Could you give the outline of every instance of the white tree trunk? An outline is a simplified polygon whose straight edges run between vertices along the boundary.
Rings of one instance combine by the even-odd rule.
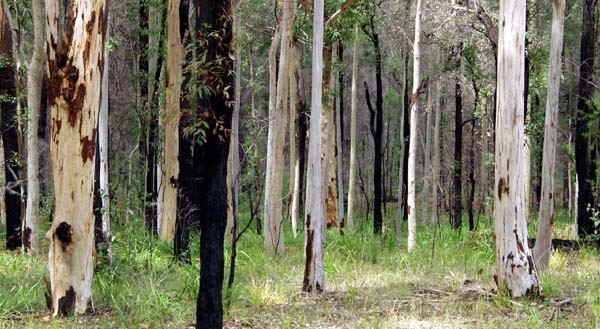
[[[106,250],[109,264],[112,264],[112,250],[110,220],[109,194],[108,149],[108,136],[109,132],[108,127],[109,97],[109,51],[104,51],[104,66],[102,78],[101,104],[98,125],[99,150],[100,162],[99,182],[101,194],[102,212],[102,233],[105,244],[107,243]],[[107,19],[106,35],[105,42],[106,44],[110,34],[110,15]]]
[[[416,187],[415,183],[416,177],[416,160],[418,125],[418,105],[420,78],[420,45],[421,23],[421,8],[422,0],[417,0],[415,22],[415,37],[413,55],[413,84],[411,102],[410,125],[409,157],[408,160],[408,198],[407,202],[408,220],[408,252],[412,251],[416,246]]]
[[[32,13],[34,28],[34,49],[31,61],[28,68],[27,87],[28,124],[27,131],[27,182],[28,186],[26,216],[24,226],[22,230],[23,234],[23,243],[25,251],[30,251],[32,255],[37,256],[39,252],[39,204],[40,200],[39,169],[39,150],[37,133],[39,124],[41,97],[41,84],[43,76],[44,44],[44,11],[45,3],[41,0],[32,0]]]
[[[556,146],[558,119],[560,83],[561,71],[561,57],[563,45],[563,36],[565,5],[565,0],[553,0],[553,16],[551,45],[550,56],[550,67],[548,72],[547,91],[547,101],[546,106],[542,170],[542,178],[541,195],[536,242],[533,253],[538,269],[542,271],[548,268],[551,248],[554,213],[554,185],[555,163]]]
[[[322,194],[321,151],[322,91],[323,67],[323,34],[324,0],[314,0],[313,29],[312,82],[310,133],[307,176],[307,184],[305,208],[305,254],[306,258],[303,285],[303,291],[314,293],[320,293],[325,289],[324,274],[324,260],[322,228],[325,222],[323,203],[326,197]]]
[[[62,31],[58,23],[62,21],[61,0],[48,0],[46,9],[48,68],[48,101],[51,112],[51,154],[56,202],[56,209],[49,235],[50,239],[48,267],[49,271],[53,316],[85,313],[91,304],[93,267],[92,253],[94,246],[93,185],[97,119],[99,113],[106,27],[107,9],[104,0],[73,0],[68,11],[67,26],[73,30]]]
[[[357,23],[354,30],[354,43],[352,69],[351,101],[351,111],[350,134],[350,154],[349,177],[348,200],[348,210],[344,230],[352,232],[354,228],[354,214],[356,186],[356,161],[357,133],[356,129],[357,121],[357,90],[358,68],[359,44],[359,28]]]
[[[280,25],[281,39],[280,55],[276,91],[275,108],[270,98],[269,115],[269,123],[265,188],[264,224],[263,228],[265,240],[265,247],[275,250],[280,254],[284,254],[283,219],[282,210],[283,206],[282,187],[283,183],[285,134],[287,123],[287,103],[289,87],[289,78],[291,37],[293,18],[293,1],[286,1],[283,6],[283,17]],[[270,52],[270,71],[274,66],[275,55],[272,44]],[[277,37],[277,31],[273,41],[275,45]],[[274,90],[272,84],[269,92]]]
[[[499,35],[497,82],[497,99],[495,169],[495,197],[494,212],[496,247],[497,283],[499,288],[508,289],[513,297],[519,297],[528,294],[536,295],[542,292],[536,268],[527,240],[527,226],[525,216],[525,192],[523,150],[524,146],[524,102],[523,98],[524,78],[525,12],[526,0],[500,0]]]
[[[160,195],[161,211],[159,231],[160,238],[168,241],[173,240],[175,233],[175,227],[177,211],[177,197],[179,170],[178,156],[179,152],[179,135],[180,101],[182,77],[183,47],[179,31],[180,18],[179,14],[180,0],[169,0],[167,31],[167,56],[166,64],[167,68],[166,105],[166,111],[161,121],[164,131],[163,161],[161,167]]]
[[[439,101],[440,90],[439,83],[439,79],[436,79],[434,83],[435,93],[434,91],[435,99],[434,103],[435,121],[434,136],[433,157],[432,180],[432,215],[431,220],[434,225],[439,224],[438,203],[438,197],[440,174],[440,163],[441,151],[440,144],[441,116],[442,110]]]

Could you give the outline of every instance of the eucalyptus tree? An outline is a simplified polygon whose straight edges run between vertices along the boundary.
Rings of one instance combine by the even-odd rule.
[[[541,197],[539,208],[538,228],[537,229],[536,242],[533,253],[538,269],[543,271],[548,268],[550,256],[552,240],[552,232],[554,217],[554,188],[555,162],[557,137],[559,102],[561,71],[561,57],[563,49],[563,37],[565,10],[565,0],[553,0],[553,6],[552,27],[550,57],[550,64],[548,72],[547,87],[547,95],[545,121],[544,136]]]
[[[34,255],[39,254],[39,204],[40,200],[39,195],[40,191],[39,184],[39,158],[38,131],[40,115],[41,95],[43,72],[44,48],[44,21],[45,2],[41,0],[32,0],[32,14],[34,30],[34,47],[32,57],[29,64],[27,80],[27,104],[28,108],[27,143],[27,179],[28,183],[26,217],[22,228],[24,249]]]
[[[53,316],[85,313],[91,305],[93,266],[92,256],[94,245],[93,189],[97,123],[101,100],[101,90],[108,10],[105,0],[77,0],[71,2],[69,8],[63,8],[63,1],[53,0],[46,3],[46,35],[48,82],[48,103],[51,110],[52,135],[50,148],[54,182],[55,200],[55,212],[49,233],[50,241],[48,266],[50,279],[50,289],[52,312]]]
[[[541,286],[535,263],[528,245],[525,200],[523,148],[524,144],[524,101],[523,97],[524,83],[525,9],[526,0],[501,0],[499,14],[501,23],[499,29],[497,85],[496,143],[495,156],[495,194],[494,211],[496,254],[496,282],[499,288],[508,289],[513,297],[541,294]]]

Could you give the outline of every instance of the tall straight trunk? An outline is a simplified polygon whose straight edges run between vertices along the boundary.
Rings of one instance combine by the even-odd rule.
[[[55,193],[55,212],[50,232],[49,260],[48,264],[53,316],[85,313],[91,305],[93,265],[92,255],[94,244],[93,189],[97,122],[101,99],[101,88],[108,9],[104,0],[87,1],[77,0],[71,2],[70,9],[61,8],[61,1],[49,1],[46,8],[48,69],[48,101],[52,114],[52,128],[51,155]],[[65,31],[58,25],[62,20],[62,12],[68,12]]]
[[[282,205],[283,154],[285,126],[285,115],[279,111],[279,107],[284,105],[283,98],[277,96],[279,91],[284,80],[277,77],[277,49],[282,37],[284,28],[283,24],[288,23],[284,18],[281,23],[277,26],[269,52],[269,110],[268,119],[269,123],[267,149],[264,202],[263,233],[265,249],[276,250],[280,255],[284,253]],[[279,75],[282,76],[281,68],[288,64],[280,58],[280,64]],[[281,111],[285,110],[282,106]]]
[[[300,214],[300,188],[301,184],[300,161],[300,156],[298,153],[300,134],[297,124],[302,114],[299,111],[298,90],[300,70],[299,57],[297,46],[294,44],[292,47],[292,52],[290,76],[290,188],[291,198],[290,215],[293,235],[297,238],[298,232],[298,221]]]
[[[237,238],[238,209],[239,175],[239,168],[240,164],[239,153],[239,117],[241,106],[241,42],[240,44],[241,29],[239,7],[237,7],[233,17],[235,57],[235,80],[234,93],[235,101],[232,118],[232,128],[230,138],[230,142],[228,160],[227,181],[228,201],[228,214],[226,232],[226,238],[229,237],[233,243]],[[236,5],[239,5],[239,0]]]
[[[436,226],[439,222],[438,194],[440,182],[440,167],[441,149],[440,144],[441,140],[440,136],[441,124],[441,114],[442,110],[439,103],[440,93],[439,79],[436,79],[434,83],[435,93],[434,91],[435,98],[434,102],[435,120],[434,136],[433,156],[432,181],[432,216],[431,221]]]
[[[354,216],[356,185],[356,154],[357,132],[356,128],[357,122],[357,91],[358,69],[359,43],[359,28],[356,24],[354,31],[355,34],[354,41],[352,69],[351,100],[350,138],[350,158],[349,177],[348,200],[348,209],[344,229],[349,232],[354,231]]]
[[[579,88],[577,106],[578,111],[576,115],[575,148],[576,167],[578,186],[577,211],[577,223],[579,236],[584,238],[595,233],[596,229],[593,221],[595,206],[592,183],[595,179],[595,163],[591,160],[589,134],[589,116],[593,111],[593,107],[590,103],[595,90],[594,76],[595,49],[597,29],[597,0],[585,0],[583,4],[583,18],[580,51],[580,59]]]
[[[14,100],[17,98],[15,64],[13,58],[13,43],[8,8],[3,0],[0,10],[0,57],[4,63],[0,68],[0,114],[1,116],[0,121],[3,144],[5,171],[5,182],[4,199],[6,210],[6,246],[8,250],[15,250],[22,245],[21,234],[21,206],[20,167],[18,159],[15,159],[15,155],[19,153],[19,136],[17,120],[17,105]]]
[[[545,119],[542,176],[542,196],[540,202],[538,224],[535,246],[533,250],[534,259],[539,270],[542,271],[546,270],[549,266],[552,237],[552,232],[554,216],[554,182],[556,145],[558,120],[559,100],[560,95],[561,59],[563,48],[563,38],[565,7],[565,0],[553,0],[553,8],[552,31],[550,57],[550,64],[548,73],[546,111]]]
[[[0,188],[0,225],[5,225],[6,223],[6,216],[5,195],[6,191],[2,188]],[[6,173],[5,169],[4,152],[4,148],[2,138],[0,135],[0,177],[4,178]]]
[[[109,196],[108,147],[108,138],[109,132],[108,123],[109,101],[109,51],[104,51],[103,64],[104,65],[101,86],[101,102],[98,123],[98,149],[99,163],[99,189],[101,193],[100,197],[101,205],[101,228],[103,248],[110,265],[112,262],[112,245],[111,240]],[[107,41],[110,34],[110,14],[107,19],[106,36]]]
[[[335,121],[336,143],[335,157],[337,168],[336,167],[338,203],[337,207],[338,213],[338,224],[341,230],[345,224],[344,211],[344,199],[343,176],[343,156],[342,152],[343,112],[343,103],[344,99],[343,97],[344,89],[343,72],[344,70],[340,68],[343,61],[343,43],[339,42],[337,45],[338,55],[338,63],[336,72],[338,77],[338,91],[337,89],[338,100],[335,105]]]
[[[327,225],[322,228],[325,230],[330,227],[338,227],[339,223],[338,218],[338,204],[337,163],[336,144],[337,140],[336,123],[336,94],[337,72],[336,64],[338,55],[337,54],[338,49],[333,43],[329,43],[324,53],[324,75],[328,77],[328,81],[324,82],[323,88],[326,98],[323,109],[323,139],[322,143],[323,151],[323,186],[326,197],[325,210],[327,221]],[[326,235],[324,230],[323,237],[325,239]]]
[[[420,78],[420,45],[421,23],[421,8],[422,0],[417,0],[415,20],[415,34],[413,56],[413,80],[410,115],[410,135],[408,165],[408,201],[407,205],[408,219],[408,252],[412,251],[416,246],[416,231],[417,227],[416,218],[416,160],[418,125],[418,105]]]
[[[383,97],[382,74],[382,60],[378,34],[376,32],[374,22],[374,17],[371,17],[371,33],[370,37],[375,49],[376,79],[376,104],[374,109],[371,103],[368,86],[365,80],[365,90],[367,103],[370,114],[370,130],[374,140],[374,166],[373,173],[374,177],[373,181],[374,199],[374,234],[382,234],[383,225],[382,206],[382,158],[383,154],[382,147],[383,119]]]
[[[459,230],[462,228],[462,127],[462,100],[461,79],[458,72],[455,78],[455,127],[454,160],[453,170],[454,186],[454,205],[453,228]]]
[[[404,219],[406,200],[405,185],[406,181],[408,153],[406,151],[408,143],[408,139],[406,135],[407,129],[406,124],[407,120],[406,120],[408,113],[406,105],[407,84],[408,64],[408,52],[406,48],[403,52],[402,69],[402,104],[399,111],[399,128],[400,147],[399,166],[398,199],[398,212],[396,220],[395,229],[396,230],[395,235],[397,244],[399,245],[401,240],[401,236],[402,220]]]
[[[314,0],[313,21],[312,87],[310,133],[307,178],[307,186],[305,208],[305,255],[306,259],[302,290],[311,293],[320,293],[325,289],[324,274],[324,259],[322,229],[325,222],[325,217],[323,204],[325,200],[321,187],[322,182],[321,163],[321,132],[323,65],[323,42],[324,0]]]
[[[32,58],[28,68],[27,87],[28,124],[27,129],[27,176],[28,186],[26,215],[24,224],[22,229],[24,250],[35,256],[39,254],[39,214],[40,192],[39,169],[39,157],[38,134],[40,113],[41,95],[41,87],[43,76],[44,44],[44,20],[45,2],[41,0],[32,0],[32,15],[34,27],[34,48]]]
[[[230,141],[229,135],[232,119],[231,98],[227,92],[218,91],[217,85],[211,85],[212,94],[198,96],[191,118],[186,116],[182,117],[180,123],[180,132],[196,120],[204,120],[208,125],[204,141],[201,145],[192,137],[184,135],[180,136],[180,152],[179,156],[181,168],[179,177],[180,201],[189,201],[192,222],[200,223],[200,280],[196,313],[196,328],[221,328],[223,324],[222,290],[224,275],[224,238],[227,219],[227,164]],[[230,0],[193,0],[197,10],[193,10],[194,34],[203,35],[214,35],[206,40],[206,46],[196,45],[196,50],[205,52],[207,62],[218,63],[215,67],[215,82],[230,86],[234,85],[233,76],[228,73],[233,71],[233,62],[230,56],[232,44],[231,6]],[[187,19],[180,15],[180,21]]]
[[[430,201],[429,197],[432,168],[431,167],[431,158],[432,128],[433,116],[432,118],[433,95],[432,88],[428,88],[426,111],[426,127],[424,160],[423,173],[422,207],[422,222],[427,222],[429,218]]]
[[[401,201],[401,210],[398,215],[402,220],[407,221],[408,219],[408,172],[409,154],[410,142],[410,115],[411,101],[409,85],[409,52],[407,50],[404,52],[403,71],[403,104],[402,106],[403,126],[402,134],[403,138],[403,145],[402,149],[403,155],[401,169],[402,170],[401,174],[400,189],[399,197]],[[406,40],[405,45],[408,50],[408,43]]]
[[[497,103],[495,157],[495,196],[494,213],[496,245],[496,281],[499,289],[508,289],[513,298],[531,294],[537,296],[541,293],[541,287],[534,261],[527,242],[527,228],[525,213],[523,145],[524,141],[524,102],[523,98],[524,80],[525,4],[525,0],[501,0],[498,20],[504,23],[499,26],[497,93]]]
[[[160,196],[161,211],[159,233],[161,239],[169,241],[174,239],[176,227],[177,209],[177,193],[179,181],[179,166],[178,162],[179,146],[180,97],[183,77],[182,73],[183,51],[180,29],[180,0],[170,0],[168,4],[167,34],[166,89],[166,111],[161,121],[164,132],[164,145],[161,169]]]

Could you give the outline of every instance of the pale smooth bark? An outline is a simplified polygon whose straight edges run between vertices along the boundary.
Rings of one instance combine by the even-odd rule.
[[[347,217],[345,221],[345,225],[344,230],[351,232],[354,230],[354,214],[356,186],[356,161],[357,133],[356,129],[357,121],[357,90],[358,68],[359,44],[359,28],[356,24],[354,32],[354,43],[352,69],[351,100],[351,111],[350,134],[350,154],[349,177],[348,200],[348,206]]]
[[[282,211],[283,205],[282,189],[284,166],[284,154],[285,134],[287,126],[287,111],[286,107],[289,88],[289,64],[291,36],[293,17],[293,1],[286,1],[283,6],[283,16],[279,28],[275,35],[269,54],[269,66],[271,77],[270,81],[269,124],[266,166],[265,189],[264,218],[263,229],[265,248],[275,250],[280,254],[284,254],[283,217]],[[278,74],[276,87],[273,85],[274,81],[275,53],[279,30],[281,34],[281,42]]]
[[[415,22],[415,37],[413,47],[413,84],[411,102],[410,125],[409,157],[408,162],[408,204],[407,208],[408,214],[408,252],[412,251],[416,246],[416,186],[415,182],[416,178],[416,160],[418,125],[418,105],[420,78],[420,45],[421,23],[421,8],[422,0],[417,0]]]
[[[560,86],[561,68],[561,57],[563,45],[563,37],[565,6],[565,0],[553,0],[553,17],[550,56],[550,63],[547,82],[547,96],[545,120],[542,172],[541,201],[540,199],[538,225],[535,246],[533,250],[534,259],[539,270],[542,271],[548,268],[550,257],[552,238],[552,233],[554,214],[554,188],[555,158],[556,150]]]
[[[98,154],[100,158],[99,182],[101,195],[102,215],[102,222],[101,226],[103,238],[103,242],[107,244],[106,249],[107,256],[110,264],[112,264],[112,253],[110,211],[108,160],[108,136],[109,132],[108,125],[109,97],[109,86],[108,82],[109,74],[109,52],[104,50],[104,65],[102,78],[101,95],[101,103],[98,124],[98,128],[99,150]],[[105,40],[108,40],[110,32],[110,15],[107,19],[106,36]]]
[[[39,169],[39,149],[37,132],[39,125],[41,97],[41,86],[43,75],[44,45],[44,11],[45,3],[41,0],[32,0],[32,14],[34,29],[34,48],[32,58],[28,68],[27,87],[27,102],[28,110],[27,133],[27,180],[28,188],[26,213],[24,225],[22,229],[24,250],[35,256],[39,254],[39,212],[40,192]]]
[[[312,81],[310,135],[308,159],[306,200],[305,205],[305,255],[306,259],[303,283],[303,291],[314,293],[321,293],[325,288],[324,256],[323,247],[322,227],[325,223],[324,204],[325,197],[322,192],[321,153],[322,96],[323,64],[323,34],[324,0],[314,0],[313,29]]]
[[[525,12],[526,1],[522,0],[502,0],[500,4],[499,27],[498,66],[497,75],[497,102],[495,154],[495,196],[494,211],[496,254],[496,281],[500,289],[508,289],[513,298],[529,294],[538,295],[542,292],[536,268],[527,240],[527,226],[525,216],[525,193],[523,152],[524,142],[524,102],[523,98],[524,80]]]
[[[441,151],[440,144],[441,140],[440,136],[441,124],[441,115],[442,111],[439,100],[440,90],[440,84],[439,79],[436,79],[434,83],[434,92],[435,98],[434,102],[435,122],[433,141],[434,145],[432,150],[433,154],[432,177],[432,207],[431,220],[434,225],[439,224],[438,203],[438,197],[440,174],[440,163]]]
[[[92,303],[92,290],[94,234],[93,194],[96,130],[100,104],[104,49],[106,34],[107,7],[104,0],[73,0],[67,12],[67,30],[63,31],[59,25],[62,20],[61,0],[49,0],[46,9],[46,36],[48,60],[48,102],[51,112],[51,153],[56,205],[53,221],[48,235],[50,239],[48,267],[49,271],[52,312],[53,316],[85,313]]]
[[[182,79],[183,47],[180,34],[180,14],[179,9],[181,0],[169,0],[167,31],[167,59],[166,111],[161,121],[164,131],[164,145],[161,169],[159,191],[161,207],[160,225],[158,229],[159,237],[163,240],[170,241],[174,239],[177,213],[177,195],[179,171],[178,157],[179,153],[179,135],[180,101]]]

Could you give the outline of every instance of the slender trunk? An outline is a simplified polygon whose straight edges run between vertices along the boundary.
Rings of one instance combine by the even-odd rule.
[[[590,153],[589,128],[589,116],[593,111],[593,106],[590,104],[595,90],[594,74],[595,51],[597,28],[597,0],[585,0],[583,6],[583,17],[580,56],[579,93],[577,105],[575,143],[575,152],[578,187],[577,210],[577,223],[579,237],[584,238],[594,234],[596,230],[593,219],[594,215],[595,206],[592,183],[595,176],[595,164],[591,159]]]
[[[411,102],[409,155],[408,166],[408,202],[407,206],[408,218],[408,252],[412,251],[416,246],[416,231],[417,227],[416,222],[416,160],[418,125],[418,105],[420,78],[420,45],[421,23],[421,8],[422,0],[417,0],[415,20],[415,35],[413,55],[413,82]]]
[[[357,24],[354,30],[355,35],[353,52],[352,73],[351,98],[351,112],[350,135],[350,158],[349,177],[348,200],[348,209],[344,229],[349,232],[354,231],[354,216],[356,185],[356,155],[357,131],[356,127],[357,123],[357,91],[358,69],[359,43],[359,29]]]
[[[440,136],[441,126],[441,116],[442,110],[439,101],[440,93],[439,88],[439,79],[436,79],[434,83],[435,93],[434,91],[435,99],[434,103],[435,119],[434,137],[433,158],[432,181],[432,223],[436,226],[439,222],[438,203],[438,194],[440,182],[440,170],[441,146],[440,148],[441,140]]]
[[[335,157],[337,164],[336,172],[337,180],[337,193],[338,197],[337,199],[338,203],[337,207],[338,211],[338,223],[341,231],[345,225],[344,210],[344,200],[343,177],[343,168],[342,163],[343,159],[342,150],[342,142],[343,120],[342,122],[343,114],[343,100],[344,102],[343,94],[344,90],[343,69],[339,69],[343,60],[343,43],[339,42],[337,46],[338,52],[338,66],[336,64],[338,77],[338,100],[336,103],[335,121],[336,143]]]
[[[305,209],[305,255],[306,259],[302,290],[311,293],[320,293],[325,289],[324,274],[324,259],[322,230],[325,220],[323,203],[325,199],[321,187],[322,182],[321,163],[321,126],[322,104],[323,56],[323,36],[324,0],[314,0],[313,27],[312,84],[312,98],[309,147],[307,179],[307,187]]]
[[[554,187],[555,161],[558,118],[560,85],[561,69],[561,56],[563,49],[563,37],[565,6],[565,0],[553,0],[553,16],[550,59],[550,67],[548,73],[546,112],[544,134],[542,177],[542,194],[539,207],[539,214],[535,248],[533,250],[534,259],[539,270],[542,271],[546,270],[549,266],[552,238],[552,232],[554,216]]]
[[[406,152],[408,143],[408,139],[406,134],[408,130],[406,126],[408,113],[406,103],[408,85],[407,87],[408,64],[408,50],[403,50],[402,71],[402,104],[399,111],[399,131],[400,145],[398,194],[398,212],[396,222],[396,241],[399,246],[401,239],[402,220],[404,219],[407,193],[405,193],[405,184],[407,177],[407,168],[408,152]]]
[[[432,111],[433,95],[432,88],[428,88],[427,98],[426,113],[426,125],[425,148],[424,156],[423,177],[422,204],[422,222],[425,223],[428,221],[429,217],[430,200],[429,198],[431,175],[431,153],[432,131]]]
[[[182,73],[183,51],[180,29],[180,0],[170,0],[168,5],[167,34],[166,89],[166,110],[161,122],[164,133],[164,141],[163,156],[160,175],[161,179],[160,185],[161,197],[160,201],[161,207],[161,212],[159,230],[159,235],[162,240],[170,241],[174,239],[176,229],[177,207],[177,193],[179,182],[179,166],[178,162],[179,146],[180,97],[183,77]]]
[[[282,207],[283,152],[286,120],[283,95],[281,93],[288,87],[283,82],[284,69],[287,65],[287,59],[280,58],[279,78],[277,75],[277,50],[279,43],[286,45],[283,39],[288,21],[286,16],[276,29],[269,53],[269,72],[270,76],[269,83],[269,120],[266,166],[264,201],[264,217],[263,232],[265,248],[272,250],[283,255],[284,251]],[[287,47],[282,45],[281,56]]]
[[[106,39],[107,7],[103,0],[88,1],[79,0],[71,2],[70,10],[63,10],[58,1],[48,1],[46,10],[48,69],[48,102],[52,112],[52,132],[51,153],[56,203],[56,210],[50,230],[49,264],[50,288],[53,315],[83,314],[91,306],[93,265],[92,254],[94,243],[93,191],[97,120],[100,108],[101,84],[103,73],[104,47]],[[68,12],[66,31],[58,25],[62,20],[62,12]]]
[[[0,121],[3,144],[5,171],[5,182],[4,199],[6,210],[6,246],[8,250],[15,250],[22,245],[21,236],[21,176],[20,172],[21,170],[18,159],[15,159],[15,155],[19,153],[19,136],[17,120],[17,105],[14,100],[17,98],[15,64],[13,58],[13,51],[12,36],[8,8],[3,0],[0,10],[0,59],[4,62],[0,69],[0,114],[1,116]]]
[[[28,186],[26,218],[22,229],[24,250],[35,256],[39,254],[39,204],[40,200],[39,159],[38,132],[40,114],[41,94],[41,85],[43,76],[44,44],[44,20],[45,2],[40,0],[32,0],[32,13],[34,28],[34,49],[31,61],[28,68],[27,87],[28,92],[27,97],[28,114],[27,141],[27,176]]]
[[[290,198],[291,202],[290,211],[290,215],[293,235],[297,238],[298,232],[298,219],[300,215],[299,211],[300,193],[300,157],[297,150],[300,136],[300,134],[297,128],[297,123],[300,117],[298,99],[298,80],[300,72],[298,50],[295,44],[293,45],[292,54],[290,76],[290,163]]]
[[[322,143],[323,151],[323,183],[324,193],[326,197],[325,210],[327,221],[327,225],[322,227],[325,230],[330,227],[338,227],[338,197],[336,139],[336,96],[337,70],[336,66],[337,60],[337,47],[333,44],[329,44],[324,52],[324,76],[328,76],[328,81],[324,82],[323,89],[326,94],[326,100],[323,104],[323,139]],[[326,239],[326,233],[324,230],[322,238]]]
[[[459,231],[462,227],[462,127],[462,100],[461,79],[459,74],[457,71],[455,79],[455,127],[454,160],[453,172],[454,184],[454,205],[453,228]],[[462,45],[457,52],[460,54],[462,47]],[[460,64],[460,55],[457,55],[458,60]]]
[[[513,298],[531,294],[535,296],[541,294],[541,287],[534,261],[527,242],[527,227],[525,216],[523,144],[524,140],[524,102],[523,98],[524,78],[525,8],[525,1],[517,0],[501,0],[500,5],[500,21],[499,34],[498,70],[497,83],[498,95],[497,104],[495,156],[495,198],[494,213],[496,244],[496,281],[499,288],[508,289]]]
[[[109,194],[108,149],[108,138],[109,132],[108,123],[109,101],[109,52],[105,50],[103,60],[103,70],[101,92],[101,102],[98,123],[98,142],[99,149],[98,153],[99,159],[99,188],[101,204],[101,227],[103,248],[109,263],[112,264],[112,250],[110,220]],[[108,16],[106,26],[106,40],[108,40],[110,31],[110,16]]]

